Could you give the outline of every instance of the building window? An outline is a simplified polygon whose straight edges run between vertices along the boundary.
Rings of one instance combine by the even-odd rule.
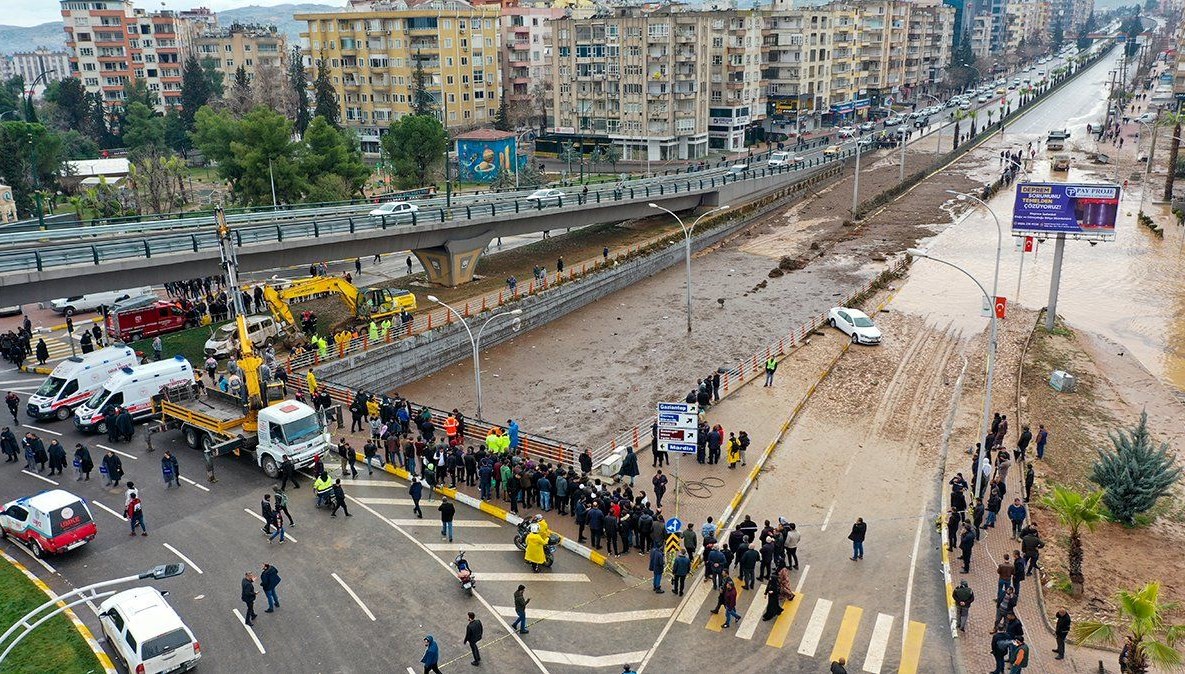
[[[669,26],[666,24],[650,24],[648,27],[648,36],[651,38],[667,37],[669,33]]]

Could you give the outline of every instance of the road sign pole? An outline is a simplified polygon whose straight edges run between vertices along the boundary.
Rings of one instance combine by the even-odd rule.
[[[1057,303],[1065,242],[1065,234],[1058,234],[1055,245],[1050,285],[1049,296],[1047,304],[1045,325],[1047,332],[1052,332],[1055,327]]]

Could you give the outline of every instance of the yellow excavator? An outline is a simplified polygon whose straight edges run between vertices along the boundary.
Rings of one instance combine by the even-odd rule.
[[[276,320],[290,330],[298,331],[299,327],[290,307],[289,302],[332,293],[339,297],[357,321],[367,321],[394,315],[404,310],[411,311],[416,309],[415,296],[410,291],[398,289],[374,287],[359,289],[342,278],[326,276],[308,278],[281,289],[265,284],[263,288],[263,296]]]

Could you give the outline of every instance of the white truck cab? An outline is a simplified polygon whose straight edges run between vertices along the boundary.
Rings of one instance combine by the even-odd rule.
[[[323,418],[311,407],[295,400],[282,400],[258,412],[258,444],[256,449],[258,465],[272,478],[278,473],[278,467],[286,454],[298,468],[312,463],[316,456],[328,453],[331,449],[331,437]]]
[[[114,374],[125,368],[134,367],[139,362],[133,349],[117,342],[116,344],[85,354],[68,358],[58,364],[28,401],[27,410],[28,416],[39,419],[54,418],[65,420],[70,418],[74,409],[84,403]]]

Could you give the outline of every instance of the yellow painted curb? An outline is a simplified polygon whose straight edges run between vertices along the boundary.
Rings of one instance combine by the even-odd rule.
[[[63,613],[87,643],[103,668],[109,674],[117,674],[117,670],[110,658],[101,647],[90,630],[77,616],[72,609],[66,608]],[[14,567],[20,571],[44,593],[51,599],[57,596],[45,583],[22,564],[5,552],[0,551],[0,555]],[[64,602],[58,601],[57,606],[64,607]]]
[[[26,366],[22,365],[19,370],[26,373],[45,375],[52,374],[53,368],[41,366]]]

